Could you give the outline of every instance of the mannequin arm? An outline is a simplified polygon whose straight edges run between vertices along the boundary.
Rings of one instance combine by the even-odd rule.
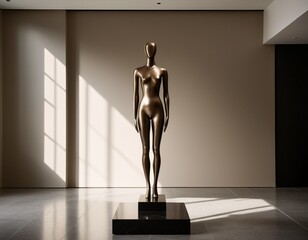
[[[134,73],[134,92],[133,103],[134,121],[135,128],[138,133],[139,131],[138,117],[139,99],[139,78],[137,72],[137,70],[135,70]]]
[[[162,75],[163,79],[163,93],[164,97],[165,113],[166,118],[165,121],[164,126],[164,130],[165,132],[168,126],[169,118],[169,104],[170,104],[168,88],[168,74],[167,70],[164,70]]]

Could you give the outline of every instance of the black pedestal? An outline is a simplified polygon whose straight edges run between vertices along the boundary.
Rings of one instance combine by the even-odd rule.
[[[155,205],[158,202],[149,202],[139,201],[139,203],[120,203],[112,221],[113,234],[123,235],[136,234],[161,234],[159,235],[168,234],[176,235],[185,234],[190,234],[190,220],[184,203],[165,203],[165,211],[153,211],[153,209],[161,208],[164,204],[161,202],[159,207]],[[142,195],[140,199],[142,201]],[[138,211],[141,209],[143,211]]]
[[[138,211],[141,212],[166,212],[166,200],[165,195],[161,194],[157,199],[150,198],[152,199],[145,198],[145,195],[140,195],[139,201],[138,204]]]

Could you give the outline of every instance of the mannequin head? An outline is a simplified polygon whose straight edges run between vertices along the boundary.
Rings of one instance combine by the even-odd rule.
[[[154,58],[154,57],[156,53],[156,44],[154,43],[147,43],[145,46],[145,52],[147,57],[150,58]]]

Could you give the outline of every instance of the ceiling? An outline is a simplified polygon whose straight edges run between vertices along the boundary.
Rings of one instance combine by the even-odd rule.
[[[274,0],[0,0],[0,9],[48,10],[265,10]],[[267,44],[308,44],[308,31],[306,26],[308,25],[308,12],[301,17],[296,21],[295,21],[271,39]]]
[[[307,29],[308,23],[308,11],[302,15],[289,25],[267,42],[267,44],[308,44],[308,27]]]
[[[87,10],[263,10],[274,0],[0,0],[0,8],[5,9],[46,9]]]

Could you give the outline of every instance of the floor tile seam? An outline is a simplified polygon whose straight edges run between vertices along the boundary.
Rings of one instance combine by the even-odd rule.
[[[275,206],[270,203],[266,201],[265,200],[261,195],[256,192],[254,192],[251,188],[247,188],[249,192],[255,196],[256,198],[261,199],[268,203],[270,205],[276,208],[276,206]]]
[[[234,195],[236,196],[234,197],[241,198],[234,192],[233,192],[231,188],[228,188],[229,191]]]
[[[254,192],[251,188],[247,188],[252,194],[259,198],[260,198],[264,200],[259,194]]]
[[[74,222],[75,225],[75,222],[77,226],[78,224],[78,223],[83,216],[85,216],[86,213],[85,212],[78,217],[77,218]],[[68,239],[66,238],[68,234],[67,231],[67,230],[63,233],[62,237],[58,238],[62,240],[64,239]]]
[[[78,223],[81,218],[81,217],[85,216],[86,212],[83,213],[79,216],[78,216],[74,222],[74,223]],[[66,232],[62,235],[62,237],[58,238],[62,240],[66,239],[67,233]]]
[[[305,230],[306,231],[308,231],[308,228],[303,225],[291,217],[279,208],[278,207],[274,205],[269,203],[270,205],[274,207],[275,211],[276,210],[283,215],[293,222],[301,228]],[[256,196],[257,194],[259,198],[267,202],[266,200],[256,193]]]
[[[279,208],[275,207],[278,211],[290,219],[302,228],[307,231],[308,231],[308,228],[304,226],[304,225],[297,221],[293,218],[291,217],[287,214],[281,210]]]
[[[11,235],[8,239],[9,240],[11,240],[13,238],[20,232],[29,224],[37,219],[37,217],[42,213],[39,213],[34,216],[36,217],[34,217],[28,221],[23,225],[22,224],[21,228]],[[90,207],[88,207],[86,211],[79,216],[77,218],[74,222],[75,223],[79,221],[79,219],[85,215],[88,209],[90,209]],[[49,214],[53,212],[53,211],[54,210],[50,209],[47,214],[49,215]],[[64,234],[63,238],[65,238],[66,234]],[[91,207],[93,204],[92,202]]]
[[[11,235],[8,239],[9,240],[13,239],[16,235],[20,232],[29,224],[34,221],[37,217],[38,216],[40,215],[40,213],[38,214],[34,217],[28,221],[23,225],[18,229],[20,230],[18,230]]]
[[[190,227],[191,233],[190,231],[190,236],[198,236],[206,234],[209,234],[210,232],[210,231],[207,226],[206,223],[202,223],[202,224],[204,227],[204,232],[200,233],[193,233],[192,228],[192,222],[190,222]],[[217,239],[212,236],[207,235],[208,238],[206,239],[210,240],[214,240]]]
[[[257,193],[254,192],[250,189],[254,189],[257,187],[246,187],[247,190],[255,197],[259,197]]]
[[[249,190],[249,191],[254,194],[260,199],[264,200],[266,202],[270,205],[274,207],[276,209],[280,211],[277,206],[274,205],[265,200],[261,195],[252,191],[250,187]]]
[[[78,216],[74,222],[74,223],[78,223],[82,217],[86,215],[87,211],[89,211],[89,209],[93,206],[95,201],[93,200],[91,200],[92,204],[88,207],[86,209],[83,213]],[[62,240],[66,239],[67,233],[63,233],[65,234],[61,237],[59,238]]]
[[[281,210],[281,209],[274,205],[269,203],[271,205],[279,212],[283,215],[285,216],[298,225],[305,230],[308,231],[308,228],[303,225],[297,221]],[[259,198],[264,200],[264,201],[266,200],[257,193],[255,193]],[[249,190],[251,191],[250,187]],[[254,193],[253,190],[252,193]]]

